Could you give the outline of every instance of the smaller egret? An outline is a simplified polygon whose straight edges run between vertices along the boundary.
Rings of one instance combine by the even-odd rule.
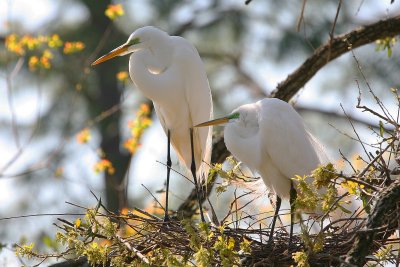
[[[293,234],[293,205],[296,195],[292,179],[296,175],[308,175],[326,159],[326,155],[318,142],[308,131],[301,117],[290,104],[275,98],[266,98],[255,103],[243,105],[236,109],[228,116],[199,124],[194,127],[201,127],[226,123],[224,134],[224,139],[227,149],[239,160],[248,166],[251,170],[260,174],[267,188],[276,195],[276,206],[270,233],[269,241],[272,241],[274,228],[281,204],[281,198],[290,199],[291,213],[290,241]]]

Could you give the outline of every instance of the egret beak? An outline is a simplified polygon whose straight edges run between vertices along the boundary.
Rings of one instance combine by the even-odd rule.
[[[105,55],[99,58],[90,65],[92,66],[96,65],[113,58],[122,54],[127,51],[127,50],[130,45],[131,44],[123,44]]]
[[[220,118],[212,120],[202,123],[199,124],[194,126],[195,127],[203,127],[208,126],[217,125],[229,122],[230,119],[228,115],[227,117]]]

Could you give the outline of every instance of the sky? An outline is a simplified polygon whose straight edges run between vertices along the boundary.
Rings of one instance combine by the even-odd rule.
[[[59,19],[66,24],[75,23],[80,19],[84,19],[87,14],[85,9],[71,1],[64,1],[38,0],[34,1],[26,0],[0,0],[0,36],[9,33],[15,27],[8,22],[10,18],[14,21],[18,21],[27,32],[41,33],[41,27],[53,19],[60,5],[68,6]],[[154,125],[144,136],[142,149],[138,152],[138,157],[132,164],[132,177],[141,177],[129,186],[129,192],[145,191],[142,184],[158,189],[162,188],[163,181],[155,179],[166,168],[155,161],[164,161],[166,150],[159,150],[160,144],[166,143],[166,138],[159,123],[156,119]],[[297,99],[298,105],[307,106],[317,106],[327,110],[340,110],[339,102],[331,99],[337,99],[337,93],[331,92],[320,94],[321,88],[328,75],[332,81],[337,73],[333,65],[329,65],[310,81]],[[15,94],[13,100],[15,106],[24,108],[16,110],[18,122],[29,124],[37,118],[37,114],[31,110],[39,110],[44,111],[50,103],[45,94],[38,95],[36,90],[25,90]],[[274,88],[277,83],[281,81],[297,66],[301,63],[302,59],[294,59],[298,61],[278,68],[272,64],[264,63],[257,68],[254,74],[266,88]],[[0,179],[0,214],[19,215],[18,210],[11,210],[14,201],[13,197],[19,193],[12,179]],[[368,8],[363,8],[356,14],[359,21],[375,19],[376,14],[389,16],[400,10],[388,4],[389,1],[368,1]],[[70,188],[68,189],[89,199],[88,189],[92,189],[96,192],[101,191],[102,185],[101,178],[88,171],[85,175],[87,180],[83,187],[80,179],[68,181]],[[32,161],[32,156],[44,143],[48,144],[57,143],[59,139],[50,137],[47,139],[30,146],[27,152],[23,155],[14,169],[10,169],[10,173],[15,172],[24,167],[26,163]],[[15,145],[5,136],[0,136],[0,162],[6,162],[15,152]],[[0,255],[0,266],[19,266],[20,264],[10,251],[3,251]],[[372,119],[368,115],[356,111],[354,97],[349,101],[343,99],[342,103],[349,112],[359,118]],[[145,11],[139,13],[134,11],[140,8],[141,1],[132,1],[128,14],[132,15],[143,14],[136,19],[144,22],[149,14]],[[242,101],[243,95],[238,91],[226,97],[227,106],[232,109]],[[82,166],[92,166],[96,159],[90,151],[83,152],[79,151],[76,156],[82,155]],[[48,218],[38,218],[28,223],[24,221],[28,229],[35,229],[37,223],[50,225]],[[0,119],[6,119],[10,117],[10,110],[8,105],[0,104]],[[0,99],[5,99],[7,96],[5,80],[1,75],[0,80]],[[316,136],[322,138],[325,130],[330,127],[326,125],[321,127],[313,125],[311,128],[315,131]],[[59,199],[50,212],[58,212],[57,208],[63,205],[67,199]],[[72,177],[77,177],[77,168],[67,166],[66,171],[70,173]],[[180,14],[179,19],[184,20],[190,10],[183,9]],[[172,183],[172,191],[177,191],[178,187],[183,181]],[[55,184],[54,190],[63,190],[64,183]],[[134,102],[137,92],[130,94],[128,101]],[[344,63],[352,56],[348,55],[337,60]],[[68,150],[73,151],[78,147],[71,143]],[[173,174],[172,181],[180,180],[179,175]],[[42,196],[38,204],[45,202],[48,196]],[[138,167],[140,160],[140,168],[148,170],[144,175]],[[15,242],[19,240],[3,240],[0,242]],[[330,151],[336,158],[338,151]],[[272,34],[278,34],[270,29],[266,29]],[[254,62],[244,62],[251,67]],[[388,109],[394,109],[395,105],[391,104]],[[364,131],[366,138],[372,138]],[[177,198],[181,198],[184,196],[171,196]],[[248,49],[259,49],[255,46]],[[22,136],[23,141],[28,137]],[[159,143],[152,142],[159,139]],[[20,231],[14,229],[16,234]],[[174,162],[178,162],[175,157]]]

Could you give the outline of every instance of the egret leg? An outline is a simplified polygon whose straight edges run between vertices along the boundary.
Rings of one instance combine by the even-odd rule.
[[[197,181],[196,174],[196,169],[194,153],[193,133],[193,128],[190,128],[190,134],[191,152],[192,159],[191,166],[191,170],[195,185],[196,192],[198,200],[200,213],[201,218],[202,222],[206,222],[205,221],[202,208],[201,195],[200,196],[201,189]]]
[[[168,213],[168,204],[169,188],[170,172],[172,164],[172,163],[170,155],[170,130],[168,130],[167,133],[167,173],[166,189],[165,206],[164,222],[168,222],[170,219]]]
[[[291,220],[289,236],[289,247],[291,246],[293,235],[293,230],[295,211],[295,203],[294,203],[297,197],[297,193],[294,187],[293,182],[294,181],[291,181],[290,196],[290,204]]]
[[[269,242],[272,242],[273,238],[273,234],[276,222],[280,208],[281,204],[281,198],[278,196],[276,196],[276,204],[275,211],[271,227],[269,239]]]

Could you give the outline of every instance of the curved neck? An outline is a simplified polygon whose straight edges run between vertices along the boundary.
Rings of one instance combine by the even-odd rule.
[[[171,81],[165,74],[165,71],[169,68],[172,61],[172,53],[168,53],[169,55],[162,55],[158,56],[151,53],[151,51],[147,49],[143,49],[132,54],[130,58],[129,65],[129,71],[131,78],[134,83],[142,92],[145,96],[153,101],[160,101],[169,97],[164,94],[168,93],[162,88],[168,88]]]
[[[147,55],[143,57],[144,63],[149,71],[154,74],[159,74],[165,71],[167,67],[171,65],[173,52],[173,48],[169,46],[170,45],[166,43],[165,45],[164,43],[162,49],[159,49],[150,47],[147,49],[140,51],[136,52],[145,54]]]

